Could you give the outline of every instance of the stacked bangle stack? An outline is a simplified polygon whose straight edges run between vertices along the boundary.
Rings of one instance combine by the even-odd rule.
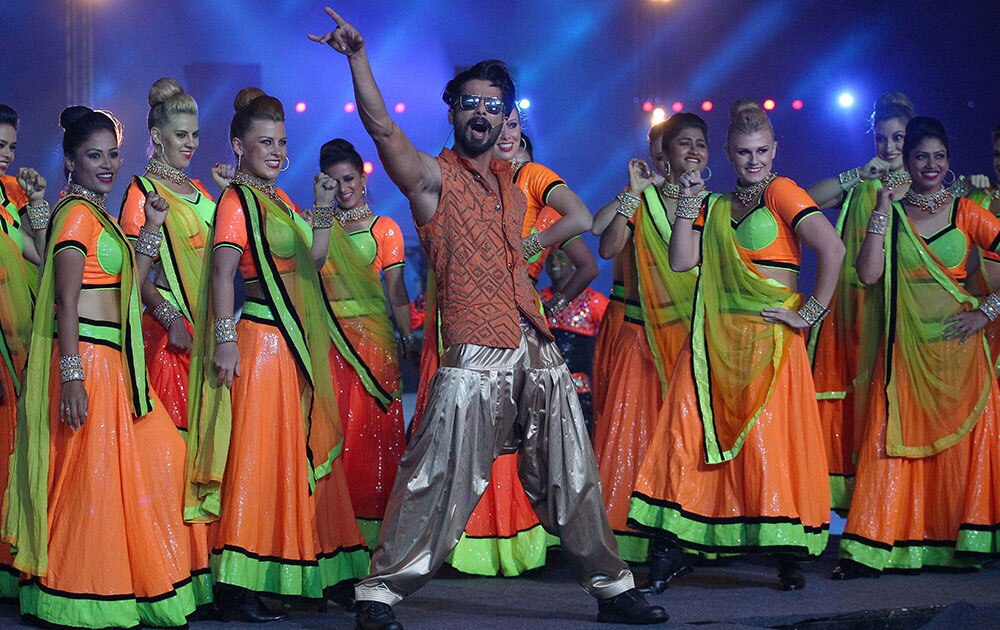
[[[798,310],[798,315],[812,327],[823,320],[829,312],[829,309],[824,306],[812,295],[802,308]]]
[[[153,313],[153,317],[169,332],[173,323],[179,318],[183,317],[180,311],[172,304],[165,300],[154,308]]]
[[[48,201],[43,201],[36,203],[29,203],[26,208],[32,230],[36,231],[45,230],[48,225],[50,217],[50,207]]]
[[[876,235],[885,235],[887,229],[889,216],[887,214],[875,211],[871,214],[867,229],[868,233]]]
[[[214,323],[215,338],[216,344],[219,344],[238,341],[235,318],[231,317],[215,318]]]
[[[332,227],[335,215],[335,206],[331,205],[327,206],[314,206],[312,209],[312,215],[311,224],[313,229],[331,229]]]
[[[569,303],[567,299],[563,293],[557,291],[552,293],[552,297],[545,304],[545,308],[551,317],[556,315],[567,307]]]
[[[841,188],[845,191],[847,191],[853,188],[861,182],[860,168],[854,168],[841,173],[838,176]]]
[[[631,219],[639,208],[641,202],[640,198],[628,192],[622,192],[616,197],[619,202],[619,206],[617,209],[617,213]]]
[[[948,192],[956,199],[968,196],[973,190],[972,186],[963,178],[959,178],[948,188]]]
[[[702,204],[702,197],[695,195],[681,195],[677,200],[676,218],[693,220],[697,219],[700,213]]]
[[[144,227],[140,227],[138,238],[134,244],[134,249],[136,254],[144,255],[154,259],[158,257],[160,245],[162,240],[162,234],[158,231],[151,231]]]
[[[78,354],[61,355],[59,363],[60,367],[61,382],[80,381],[84,381],[84,375],[81,356]]]
[[[996,320],[999,315],[1000,317],[1000,297],[998,297],[996,293],[988,295],[978,309],[984,313],[991,322]]]
[[[542,252],[544,248],[537,232],[531,234],[522,241],[522,254],[525,260],[529,261]]]

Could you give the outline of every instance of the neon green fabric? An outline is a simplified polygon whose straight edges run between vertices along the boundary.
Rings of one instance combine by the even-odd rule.
[[[218,582],[240,587],[256,592],[298,596],[308,598],[323,598],[323,586],[334,585],[346,580],[358,579],[367,575],[369,568],[369,552],[363,548],[340,550],[334,554],[309,563],[299,560],[263,559],[253,557],[240,551],[227,548],[214,552],[211,558],[212,569]]]
[[[19,397],[22,387],[22,377],[26,365],[29,345],[31,340],[32,314],[34,298],[32,294],[33,278],[32,268],[23,257],[22,251],[13,240],[0,232],[0,353],[1,369],[6,369],[10,374],[14,387],[14,392],[4,392],[8,396]]]
[[[463,533],[459,543],[445,561],[458,571],[469,574],[493,577],[499,575],[510,577],[544,566],[548,547],[558,544],[558,539],[547,534],[540,524],[508,538],[490,537],[472,538]]]
[[[959,541],[944,541],[934,544],[906,544],[902,546],[893,545],[890,549],[885,549],[883,544],[870,541],[854,536],[843,538],[840,544],[840,556],[880,571],[889,570],[919,570],[925,567],[972,569],[981,568],[985,558],[978,558],[973,555],[956,557],[956,551],[968,553],[989,553],[978,549],[989,547],[989,543],[977,544],[976,536],[963,541],[964,531],[960,531]],[[997,550],[997,533],[989,537],[995,554]]]
[[[10,462],[9,482],[4,502],[5,508],[2,537],[17,548],[14,564],[16,568],[32,575],[45,576],[47,571],[48,523],[49,419],[49,384],[51,355],[56,328],[55,319],[52,315],[55,308],[54,238],[48,242],[37,298],[24,390],[18,412],[18,429]],[[122,366],[130,396],[132,412],[137,418],[146,415],[152,408],[146,374],[141,321],[140,293],[133,274],[135,263],[132,249],[115,221],[103,211],[80,197],[67,196],[53,209],[50,234],[59,234],[67,215],[66,209],[80,205],[95,215],[105,232],[117,241],[123,260],[119,285],[121,312]]]

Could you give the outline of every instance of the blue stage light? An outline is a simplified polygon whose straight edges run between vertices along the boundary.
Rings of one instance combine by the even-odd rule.
[[[853,106],[855,102],[854,95],[846,91],[839,94],[837,101],[840,107],[845,108],[849,108]]]

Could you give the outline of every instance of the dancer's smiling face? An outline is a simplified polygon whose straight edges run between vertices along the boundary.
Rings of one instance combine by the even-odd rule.
[[[668,142],[664,144],[666,158],[670,165],[671,173],[677,176],[686,172],[703,170],[707,164],[708,158],[708,145],[703,131],[695,127],[689,127],[682,130]]]
[[[503,98],[501,89],[484,80],[473,79],[464,83],[456,100],[449,110],[449,121],[454,127],[456,149],[464,157],[475,158],[492,149],[501,133],[503,112],[491,113],[487,111],[485,97]],[[479,101],[474,109],[467,110],[461,109],[460,95],[480,95]]]
[[[911,150],[906,160],[906,165],[911,177],[912,182],[911,186],[915,192],[924,193],[935,190],[941,186],[949,167],[948,150],[940,139],[933,137],[927,137]]]
[[[13,161],[15,156],[17,137],[17,131],[12,125],[6,124],[0,124],[0,175],[4,175],[9,166]]]
[[[254,121],[247,132],[242,138],[234,138],[232,142],[234,151],[240,156],[240,168],[245,172],[263,179],[272,181],[276,179],[287,156],[287,138],[284,122],[264,119]]]
[[[733,165],[740,185],[748,186],[762,181],[771,173],[772,163],[776,153],[776,144],[771,131],[766,129],[750,133],[735,133],[728,141],[726,147],[727,155]]]
[[[364,191],[366,183],[366,175],[358,170],[351,162],[346,160],[329,165],[323,172],[335,181],[338,185],[336,200],[341,208],[347,211],[366,203]]]
[[[502,124],[500,133],[496,142],[493,147],[494,157],[501,160],[509,161],[513,160],[521,149],[521,127],[518,109],[515,107],[507,118]]]
[[[72,156],[66,156],[65,161],[65,167],[72,175],[73,182],[99,194],[108,194],[113,187],[115,178],[121,166],[121,160],[117,138],[110,130],[102,129],[93,133],[81,143]]]
[[[890,170],[897,170],[903,168],[903,144],[905,139],[907,119],[901,117],[895,117],[880,121],[874,125],[875,147],[877,157],[889,163]]]
[[[199,145],[199,126],[197,116],[185,113],[176,113],[171,116],[165,125],[161,128],[154,127],[150,132],[156,148],[153,156],[163,160],[168,165],[178,169],[186,169]],[[159,154],[158,144],[162,149],[162,154]]]

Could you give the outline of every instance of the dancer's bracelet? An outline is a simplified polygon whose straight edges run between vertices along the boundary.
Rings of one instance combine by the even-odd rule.
[[[543,251],[544,248],[541,242],[538,231],[531,234],[522,241],[522,254],[525,260],[531,260]]]
[[[700,213],[702,204],[702,197],[695,195],[681,195],[678,199],[677,203],[676,218],[693,220],[697,219]]]
[[[971,186],[964,178],[958,178],[952,185],[947,188],[952,197],[956,199],[968,196],[973,190]]]
[[[137,239],[134,244],[134,250],[136,254],[144,255],[154,259],[157,258],[162,240],[162,232],[147,230],[144,226],[139,228],[139,234]]]
[[[856,167],[847,171],[840,173],[838,177],[841,188],[846,192],[854,187],[861,182],[860,169]]]
[[[830,310],[824,306],[812,295],[807,301],[803,307],[798,310],[799,316],[811,326],[814,326],[825,318]]]
[[[222,317],[214,319],[214,324],[215,340],[217,345],[219,344],[238,341],[235,318],[231,317]]]
[[[978,310],[984,313],[991,322],[1000,317],[1000,297],[995,293],[988,295],[980,306]]]
[[[335,215],[335,206],[331,205],[327,206],[314,206],[312,209],[312,215],[311,224],[313,229],[328,229],[332,228]]]
[[[641,202],[640,198],[628,192],[622,192],[616,197],[620,204],[616,212],[630,219],[632,218],[639,207]]]
[[[885,236],[887,229],[889,216],[887,214],[875,211],[871,214],[866,231],[871,234]]]
[[[567,307],[569,303],[565,295],[558,291],[553,293],[551,298],[545,303],[545,307],[549,314],[549,315],[554,316],[556,315]]]
[[[59,362],[61,382],[65,383],[71,381],[84,381],[84,375],[81,356],[78,354],[61,355]]]
[[[173,323],[178,319],[183,317],[182,313],[169,301],[164,300],[153,309],[153,317],[169,332]]]
[[[48,225],[50,217],[50,207],[48,202],[44,200],[38,203],[31,203],[27,204],[26,208],[32,230],[39,231],[46,229]]]

